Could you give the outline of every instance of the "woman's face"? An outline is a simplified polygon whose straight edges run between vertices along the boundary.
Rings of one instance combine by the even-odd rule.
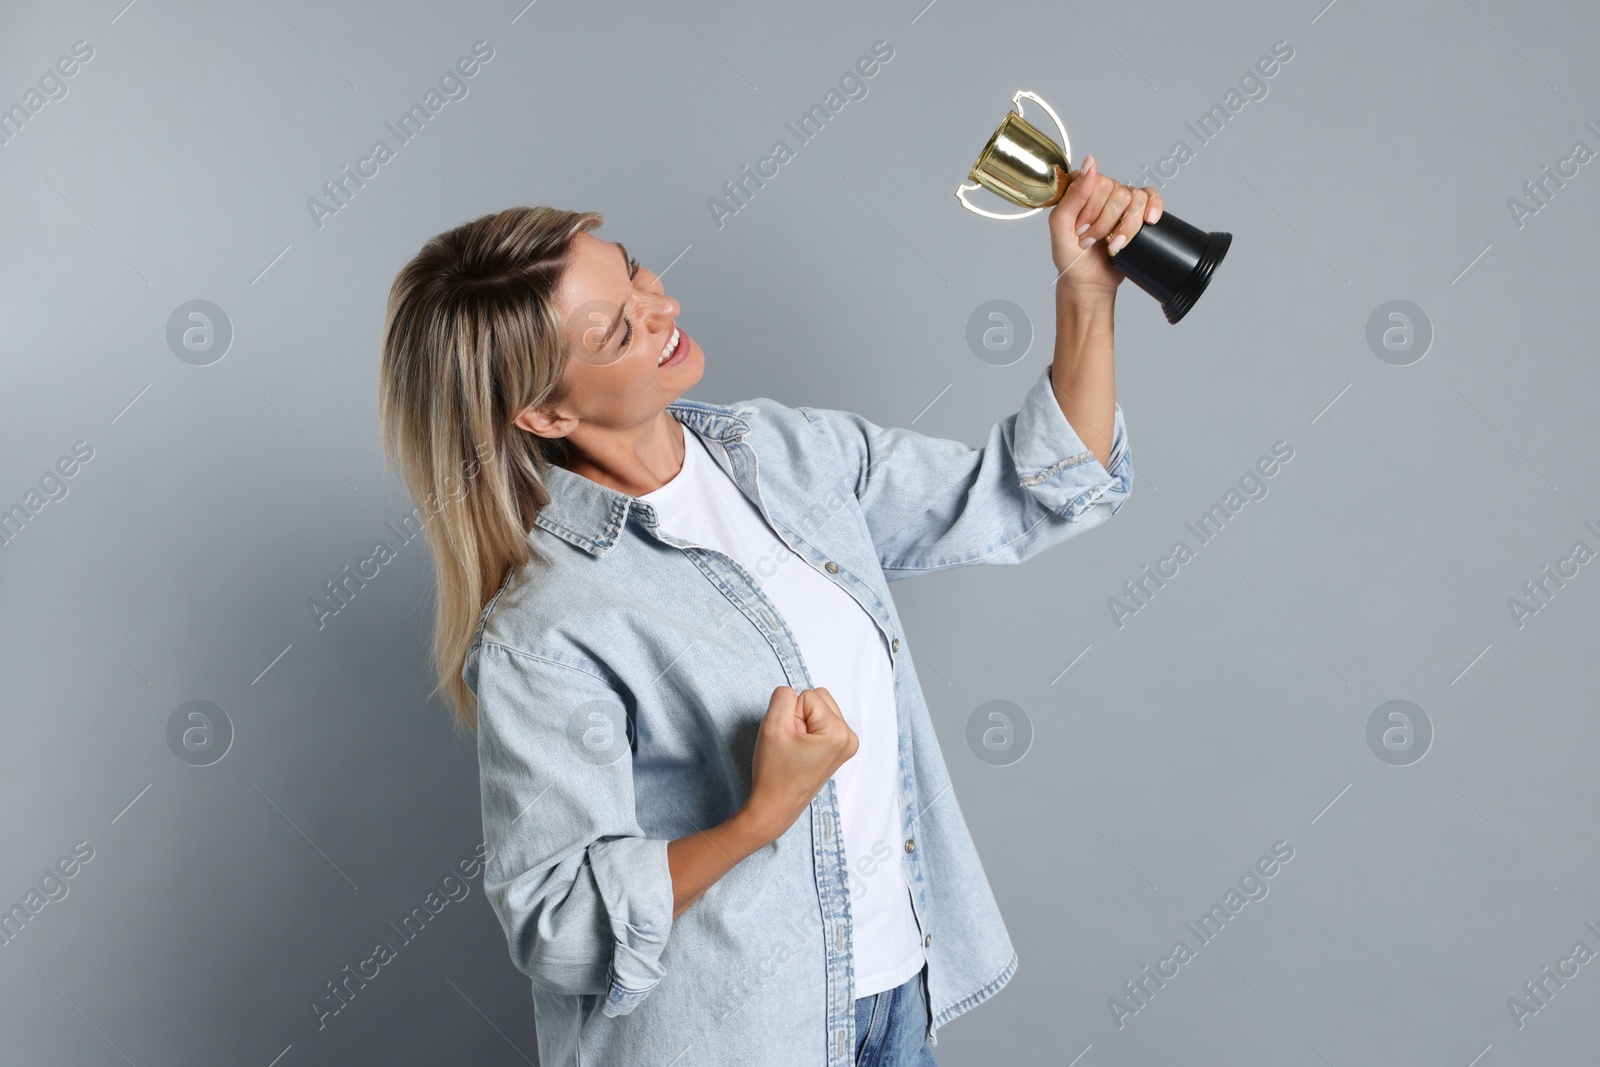
[[[562,379],[568,390],[566,399],[544,414],[529,410],[518,416],[517,425],[546,436],[565,436],[581,423],[591,428],[632,428],[655,417],[701,378],[704,368],[704,352],[682,331],[672,362],[662,365],[674,336],[679,305],[665,294],[657,275],[629,259],[621,244],[602,240],[582,231],[573,240],[570,261],[555,295],[564,324],[569,357]]]

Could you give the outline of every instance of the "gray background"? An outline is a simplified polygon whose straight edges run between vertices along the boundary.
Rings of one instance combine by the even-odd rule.
[[[350,4],[100,1],[6,6],[0,24],[0,104],[10,107],[79,39],[95,54],[0,152],[0,272],[6,387],[0,397],[0,506],[11,507],[80,439],[95,455],[0,553],[4,734],[0,800],[0,903],[16,903],[80,839],[95,855],[0,954],[0,1059],[9,1064],[525,1063],[536,1058],[532,1006],[477,882],[319,1033],[309,1004],[481,840],[474,752],[425,693],[432,568],[417,540],[320,630],[306,604],[412,508],[379,452],[374,397],[383,301],[395,272],[429,234],[515,203],[590,209],[665,281],[708,361],[696,398],[826,405],[977,445],[1049,361],[1053,280],[1044,215],[1006,224],[966,214],[950,195],[1020,87],[1043,94],[1106,173],[1133,183],[1181,137],[1196,151],[1163,192],[1177,216],[1236,238],[1208,293],[1177,327],[1133,284],[1121,287],[1117,383],[1138,475],[1132,500],[1108,526],[1019,568],[973,568],[895,587],[957,789],[1022,959],[1004,994],[940,1032],[940,1063],[1553,1065],[1592,1060],[1600,1037],[1600,962],[1591,962],[1519,1030],[1506,1001],[1600,924],[1600,855],[1594,847],[1598,563],[1586,566],[1520,628],[1506,602],[1581,539],[1600,550],[1600,470],[1593,461],[1593,255],[1600,163],[1588,164],[1519,228],[1506,202],[1600,123],[1593,6],[1481,0],[1394,4],[836,3],[753,10],[713,4]],[[720,229],[706,204],[881,39],[895,55],[823,132]],[[1120,1029],[1106,1002],[1158,958],[1277,840],[1296,850],[1269,887]],[[320,229],[305,204],[480,39],[495,57]],[[1121,629],[1106,605],[1281,440],[1295,457]],[[1033,320],[1033,349],[1001,368],[968,350],[967,317],[989,299],[1011,299]],[[235,733],[225,759],[195,768],[168,748],[167,721],[186,700],[220,705]],[[1368,747],[1368,717],[1394,698],[1416,702],[1435,732],[1425,759],[1394,767]],[[1435,331],[1425,358],[1396,367],[1368,347],[1368,317],[1397,298],[1420,305]],[[167,345],[168,317],[195,298],[221,306],[235,334],[223,359],[195,367]],[[995,767],[967,745],[968,716],[999,698],[1021,706],[1035,737],[1022,760]],[[1209,145],[1185,129],[1283,39],[1295,54]]]

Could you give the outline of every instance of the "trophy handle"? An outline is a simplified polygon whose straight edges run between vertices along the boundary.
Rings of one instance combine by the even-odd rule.
[[[1020,90],[1013,96],[1013,108],[1021,115],[1021,99],[1025,97],[1035,102],[1047,112],[1057,128],[1062,140],[1063,153],[1068,161],[1069,169],[1072,155],[1070,147],[1070,140],[1063,124],[1051,107],[1041,97],[1030,91]]]
[[[982,185],[974,184],[960,184],[957,189],[955,194],[963,206],[972,212],[988,218],[1002,220],[1013,220],[1027,217],[1043,209],[1037,207],[1023,212],[1012,214],[1001,214],[992,212],[974,205],[965,199],[964,193],[981,189]]]

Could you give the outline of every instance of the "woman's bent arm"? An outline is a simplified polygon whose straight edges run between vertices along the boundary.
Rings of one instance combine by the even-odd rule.
[[[721,825],[670,841],[667,854],[674,896],[673,918],[680,916],[695,900],[745,858],[775,839],[747,806]]]
[[[674,897],[673,919],[744,858],[783,835],[835,771],[858,750],[859,742],[828,690],[819,688],[797,692],[789,686],[776,687],[760,726],[753,759],[753,784],[750,799],[733,817],[716,827],[671,841],[666,849]]]

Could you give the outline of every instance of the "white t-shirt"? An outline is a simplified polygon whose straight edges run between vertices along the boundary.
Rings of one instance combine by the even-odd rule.
[[[681,424],[685,439],[685,456],[681,472],[656,490],[638,498],[654,506],[662,532],[729,555],[753,575],[793,632],[814,685],[829,690],[859,741],[858,751],[835,772],[844,849],[848,864],[853,938],[854,996],[858,998],[898,987],[920,971],[926,958],[901,861],[902,829],[898,790],[898,737],[891,654],[882,630],[851,594],[790,550],[708,450],[699,435]]]

